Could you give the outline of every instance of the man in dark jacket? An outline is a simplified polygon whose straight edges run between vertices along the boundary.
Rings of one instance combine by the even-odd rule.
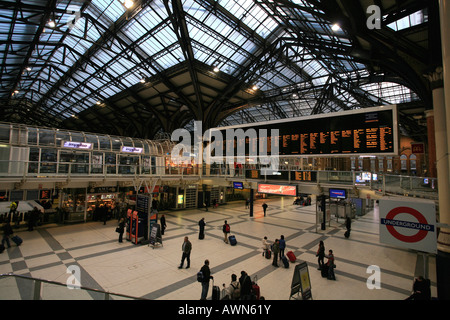
[[[186,268],[187,270],[190,266],[190,255],[192,247],[192,245],[187,236],[184,239],[184,241],[182,247],[182,257],[180,266],[177,268],[182,268],[184,263],[185,258],[187,260],[187,264]]]
[[[207,294],[208,294],[209,284],[210,279],[213,279],[213,276],[211,276],[209,265],[209,260],[205,260],[204,264],[200,271],[201,271],[203,275],[203,279],[201,283],[202,285],[201,301],[202,300],[206,300]]]
[[[252,291],[252,283],[250,277],[245,271],[241,271],[241,277],[239,278],[240,288],[241,286],[240,294],[241,300],[249,300],[251,299]]]

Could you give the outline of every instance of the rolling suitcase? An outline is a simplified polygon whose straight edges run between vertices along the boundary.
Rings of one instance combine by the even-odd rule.
[[[18,246],[20,246],[23,241],[19,236],[16,235],[11,238],[11,240]]]
[[[321,269],[321,276],[325,278],[329,277],[328,276],[328,267],[327,265],[323,265]]]
[[[229,241],[229,242],[231,246],[235,246],[237,243],[236,239],[234,235],[232,235],[228,237]]]
[[[282,257],[281,255],[281,259],[285,268],[289,268],[289,262],[287,258],[285,258],[287,257],[283,255]]]
[[[266,259],[271,259],[271,251],[267,249],[264,251],[264,255]]]
[[[212,300],[220,300],[220,296],[221,292],[219,286],[215,286],[213,280],[212,295]]]
[[[286,252],[288,253],[286,254],[290,262],[294,262],[296,261],[296,257],[294,253],[292,251],[288,251],[290,252]]]

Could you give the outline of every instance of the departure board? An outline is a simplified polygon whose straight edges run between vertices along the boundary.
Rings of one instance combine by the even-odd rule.
[[[239,128],[244,130],[253,129],[258,133],[263,129],[267,129],[267,137],[263,140],[269,144],[268,153],[270,156],[270,146],[279,147],[279,156],[314,155],[362,155],[369,154],[396,155],[398,151],[397,109],[395,105],[376,107],[310,116],[292,119],[288,119],[223,128],[216,128],[222,132],[225,140],[225,130]],[[252,139],[246,139],[246,156],[250,150],[260,149],[261,141],[257,142]],[[224,141],[225,152],[230,152],[232,147],[240,142]],[[271,137],[271,129],[279,129],[279,135]]]

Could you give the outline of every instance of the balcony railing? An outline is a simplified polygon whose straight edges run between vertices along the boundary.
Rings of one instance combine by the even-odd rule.
[[[145,300],[145,299],[122,294],[113,293],[109,292],[66,283],[66,284],[57,282],[8,273],[8,274],[0,274],[0,300],[85,300]]]

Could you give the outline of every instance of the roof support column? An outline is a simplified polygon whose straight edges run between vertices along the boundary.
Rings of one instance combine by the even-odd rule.
[[[443,84],[442,89],[438,89],[433,90],[433,100],[435,97],[435,91],[439,90],[439,103],[434,102],[436,134],[436,141],[437,163],[439,190],[439,222],[445,226],[440,228],[437,242],[438,252],[436,258],[437,286],[439,300],[449,300],[450,298],[450,268],[450,226],[450,218],[449,193],[450,195],[449,180],[450,161],[448,143],[450,136],[450,42],[447,31],[450,30],[450,5],[449,1],[439,0],[441,36],[443,72]],[[446,137],[446,144],[437,141],[439,136],[438,130],[440,130],[442,135]],[[443,162],[442,166],[439,162]]]

